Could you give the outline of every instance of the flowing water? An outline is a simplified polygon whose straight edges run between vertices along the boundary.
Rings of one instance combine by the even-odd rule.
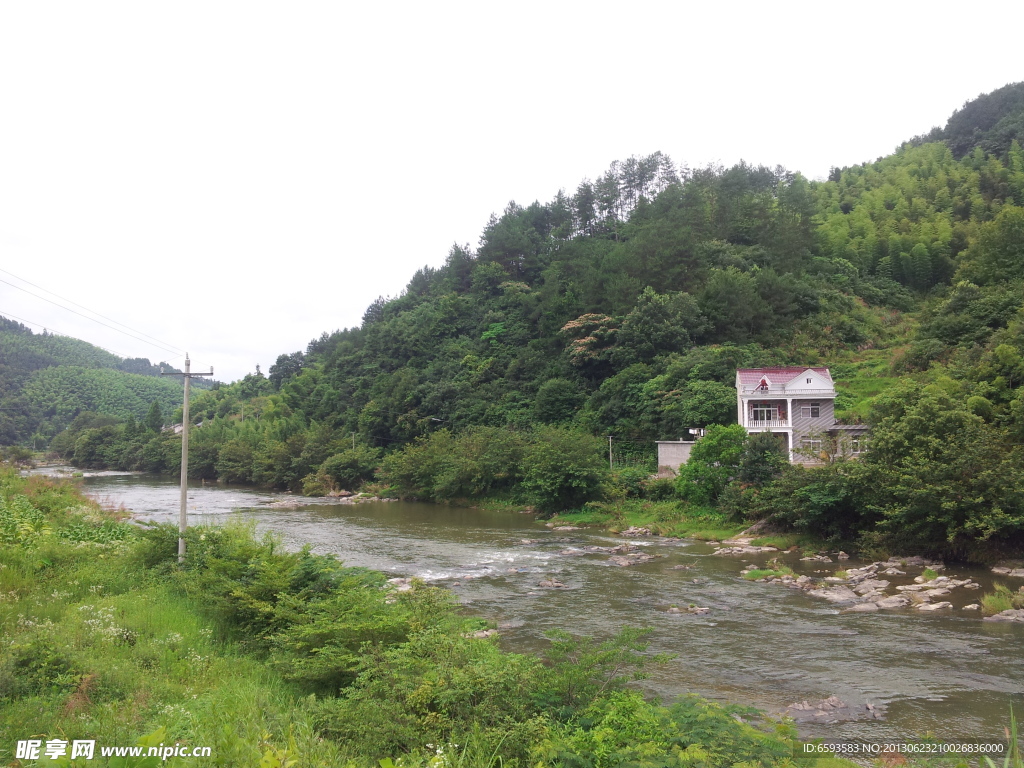
[[[912,738],[928,733],[949,741],[1001,739],[1011,703],[1018,714],[1024,711],[1024,625],[987,622],[961,606],[978,600],[981,592],[957,589],[948,597],[955,609],[926,614],[908,610],[845,614],[833,605],[782,586],[744,581],[739,572],[746,564],[763,562],[769,555],[715,556],[710,545],[688,540],[639,539],[635,543],[657,558],[644,564],[620,568],[610,564],[607,553],[574,554],[585,546],[622,544],[624,539],[594,531],[553,532],[533,516],[421,503],[381,502],[342,504],[240,488],[209,485],[189,488],[189,524],[216,524],[235,514],[254,520],[258,530],[277,532],[290,548],[310,544],[316,553],[333,553],[347,563],[451,587],[469,612],[497,622],[505,648],[526,653],[544,647],[544,632],[554,628],[604,638],[626,625],[652,627],[652,650],[674,654],[674,659],[642,684],[665,701],[687,692],[779,713],[793,702],[837,696],[850,706],[838,723],[800,722],[801,735],[873,739]],[[123,504],[142,520],[177,521],[179,492],[177,482],[145,476],[100,473],[84,480],[86,491],[109,504]],[[782,556],[797,573],[824,576],[841,564],[801,562],[795,554]],[[952,567],[945,574],[973,578],[989,590],[993,580],[986,571]],[[705,614],[670,613],[667,608],[693,604],[711,609]],[[543,589],[537,583],[552,576],[566,585],[566,589]],[[868,703],[884,716],[872,720]],[[282,500],[302,505],[282,508]],[[908,567],[907,582],[918,571]]]

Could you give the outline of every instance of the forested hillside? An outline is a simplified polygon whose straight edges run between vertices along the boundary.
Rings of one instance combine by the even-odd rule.
[[[123,418],[132,417],[140,419],[146,416],[153,402],[158,402],[164,413],[170,413],[182,403],[181,383],[159,377],[160,367],[143,358],[122,358],[75,338],[47,333],[35,334],[28,327],[4,317],[0,318],[0,446],[23,442],[46,442],[66,426],[82,411],[95,411]],[[178,370],[164,363],[165,370]]]
[[[542,446],[599,446],[585,436],[614,436],[622,463],[650,459],[654,440],[678,438],[686,429],[735,422],[734,370],[739,366],[828,364],[840,385],[840,417],[871,420],[887,449],[885,469],[906,473],[886,480],[889,497],[866,500],[844,486],[839,496],[857,500],[861,530],[878,527],[895,510],[923,510],[925,502],[892,495],[923,481],[913,473],[951,451],[969,477],[1002,464],[1024,437],[1024,160],[1018,128],[1024,113],[1024,83],[979,98],[954,114],[946,128],[904,143],[890,156],[858,166],[832,169],[826,181],[814,182],[780,167],[751,166],[688,168],[659,153],[613,163],[605,173],[543,203],[510,204],[486,223],[477,246],[455,245],[441,268],[423,267],[401,296],[372,303],[359,327],[322,334],[303,351],[281,355],[269,371],[195,396],[195,474],[314,491],[370,479],[386,453],[381,480],[437,498],[532,489],[550,508],[602,497],[600,468],[582,460],[577,492],[561,497],[529,472],[544,460]],[[1022,528],[1023,501],[995,480],[977,493],[1000,512],[984,524],[961,509],[951,521],[920,531],[920,541],[1013,535]],[[130,466],[153,436],[136,431],[111,438],[90,460]],[[175,447],[152,445],[146,467],[176,467]],[[771,504],[748,495],[730,501],[741,514],[768,514]],[[414,468],[397,458],[419,452]],[[821,524],[819,534],[849,535]],[[438,453],[464,458],[430,463]],[[504,455],[487,454],[499,442]]]

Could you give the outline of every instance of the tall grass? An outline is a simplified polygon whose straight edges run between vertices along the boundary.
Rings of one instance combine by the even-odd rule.
[[[996,583],[992,593],[987,593],[980,599],[984,613],[994,615],[1006,610],[1024,608],[1024,592],[1014,592],[1004,585]]]

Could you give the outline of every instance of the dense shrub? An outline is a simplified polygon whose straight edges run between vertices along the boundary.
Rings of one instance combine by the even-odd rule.
[[[694,445],[688,462],[680,467],[676,487],[680,497],[701,504],[714,503],[731,480],[737,475],[747,436],[746,429],[737,424],[726,426],[713,426],[708,428],[705,435]]]
[[[600,496],[601,486],[609,471],[603,454],[604,444],[600,439],[586,433],[554,427],[536,429],[523,455],[524,466],[522,488],[536,506],[543,511],[555,511],[575,508]]]

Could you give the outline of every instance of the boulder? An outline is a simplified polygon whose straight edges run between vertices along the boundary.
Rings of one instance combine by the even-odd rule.
[[[944,567],[941,563],[918,556],[904,557],[906,558],[892,557],[884,564],[890,566],[909,567],[930,567],[934,570],[938,570]]]
[[[399,578],[388,579],[386,583],[393,585],[396,591],[402,592],[412,590],[412,580],[409,578]]]
[[[952,608],[952,603],[945,601],[942,602],[922,604],[917,606],[917,610],[922,611],[933,611],[948,608]]]
[[[809,595],[825,599],[831,602],[841,603],[844,602],[858,602],[861,598],[852,590],[846,587],[835,587],[833,588],[827,588],[812,590],[808,592]]]
[[[892,609],[903,608],[910,604],[910,599],[903,595],[896,595],[880,600],[875,603],[879,609]]]
[[[856,586],[854,587],[854,591],[861,595],[877,590],[882,590],[888,587],[890,582],[886,580],[868,579],[861,582]]]
[[[715,550],[714,554],[719,555],[748,554],[758,554],[763,552],[778,551],[775,547],[764,547],[756,546],[740,545],[736,546],[721,547]]]
[[[649,528],[643,527],[630,526],[630,527],[620,532],[619,535],[626,537],[634,537],[651,536],[652,534]]]
[[[623,567],[630,566],[654,560],[654,556],[644,553],[635,553],[628,555],[614,555],[607,560],[612,565]]]
[[[998,614],[984,618],[985,621],[996,622],[1011,622],[1024,623],[1024,609],[1008,609]]]
[[[830,696],[829,698],[815,702],[804,701],[789,705],[783,714],[794,719],[802,721],[834,722],[838,719],[854,716],[848,705],[836,696]]]
[[[970,604],[963,607],[963,610],[980,610],[981,606],[977,603],[973,603],[975,604]]]
[[[543,588],[566,588],[565,584],[555,579],[548,579],[539,581],[536,586]]]

